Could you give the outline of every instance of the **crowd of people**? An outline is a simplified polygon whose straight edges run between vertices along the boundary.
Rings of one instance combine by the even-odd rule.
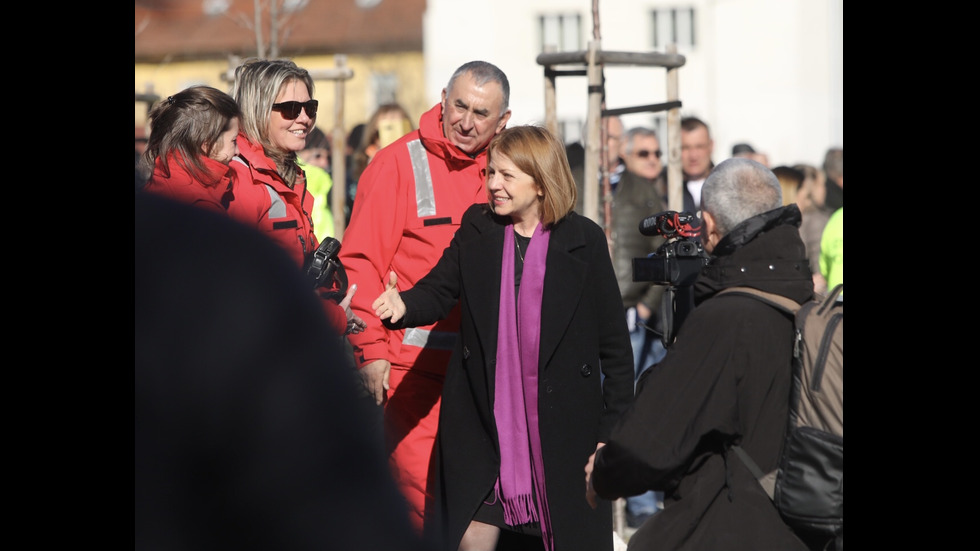
[[[816,549],[788,529],[749,472],[726,460],[728,448],[738,442],[766,467],[774,466],[786,430],[792,321],[750,299],[716,294],[729,286],[748,285],[802,302],[842,283],[842,148],[829,148],[822,168],[804,164],[768,168],[768,158],[743,143],[716,166],[710,126],[695,116],[681,118],[683,210],[697,215],[705,263],[689,293],[674,296],[660,283],[633,280],[633,260],[657,251],[666,239],[639,233],[641,220],[669,209],[661,139],[651,127],[625,128],[618,117],[603,118],[606,156],[599,172],[611,182],[598,204],[610,203],[609,229],[583,215],[582,164],[561,139],[538,125],[510,126],[510,84],[503,70],[483,60],[464,63],[450,76],[438,102],[415,122],[399,104],[383,104],[347,142],[346,224],[334,279],[317,287],[307,276],[316,249],[333,235],[329,140],[316,126],[318,105],[310,72],[285,59],[249,59],[238,67],[232,94],[198,85],[169,96],[150,111],[151,131],[137,170],[137,242],[165,239],[164,215],[187,217],[182,208],[210,212],[202,223],[184,227],[179,237],[194,257],[165,272],[183,279],[220,277],[204,260],[222,239],[241,239],[292,276],[262,276],[268,290],[247,285],[244,276],[201,284],[243,294],[241,303],[183,299],[164,305],[147,294],[150,260],[137,254],[137,513],[137,541],[150,545],[168,522],[188,522],[175,507],[230,506],[208,492],[235,492],[231,485],[262,486],[283,478],[309,507],[293,507],[287,492],[249,495],[251,509],[235,515],[272,518],[284,525],[252,526],[256,543],[280,536],[294,510],[302,537],[321,537],[310,518],[345,509],[366,515],[345,530],[392,530],[393,539],[372,533],[363,547],[428,551],[613,551],[612,502],[626,498],[630,549]],[[260,445],[283,446],[249,481],[234,479],[191,490],[168,511],[158,503],[169,476],[191,486],[195,477],[141,451],[175,446],[185,461],[215,460],[180,437],[187,422],[207,421],[203,403],[181,412],[162,404],[184,393],[203,401],[202,378],[216,404],[228,406],[238,366],[257,388],[295,367],[294,377],[317,371],[308,388],[294,378],[275,397],[279,406],[297,398],[293,412],[244,402],[273,399],[251,390],[227,414],[248,415],[250,421],[227,431],[260,430],[262,414],[276,416],[262,430],[294,420],[301,427],[243,447],[240,453],[264,455]],[[321,454],[302,458],[300,437],[323,441],[331,432],[311,436],[324,414],[311,395],[327,386],[319,365],[352,394],[355,379],[368,403],[353,402],[349,428],[331,428],[338,441],[309,443],[323,454],[353,437],[353,453],[385,471],[354,500],[346,483],[311,498],[294,481],[348,477]],[[222,320],[214,330],[242,353],[187,338],[189,319],[205,334],[204,320]],[[245,541],[229,516],[206,532],[211,541]],[[166,370],[201,369],[156,390]],[[155,285],[181,297],[178,283],[154,274]],[[257,295],[295,303],[296,318]],[[187,465],[187,469],[221,471],[221,464]],[[193,243],[192,230],[214,234]],[[369,519],[372,499],[380,514]]]

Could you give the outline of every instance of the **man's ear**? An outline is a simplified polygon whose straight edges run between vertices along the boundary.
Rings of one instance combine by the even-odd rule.
[[[712,215],[708,212],[702,209],[701,213],[702,221],[702,244],[704,245],[705,251],[710,254],[720,239],[717,230],[717,224]]]
[[[501,117],[501,118],[498,122],[496,133],[498,134],[504,130],[506,126],[512,115],[512,112],[509,108]]]

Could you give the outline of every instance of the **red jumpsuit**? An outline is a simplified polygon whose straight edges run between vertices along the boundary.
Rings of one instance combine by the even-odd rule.
[[[250,141],[244,133],[239,133],[237,140],[239,155],[230,164],[236,175],[235,197],[228,209],[233,218],[254,220],[253,225],[270,237],[290,255],[299,267],[304,267],[307,259],[317,247],[319,243],[314,233],[311,215],[315,198],[306,189],[305,174],[301,172],[293,188],[288,187],[277,171],[274,161],[266,156],[261,145]],[[332,326],[341,334],[345,333],[347,326],[346,312],[334,300],[323,299],[324,310]]]
[[[357,367],[383,358],[391,363],[388,397],[384,405],[385,433],[393,474],[410,505],[417,528],[422,529],[428,470],[438,422],[439,403],[445,372],[459,327],[459,306],[445,319],[433,325],[394,331],[386,330],[370,306],[383,291],[392,270],[396,273],[399,290],[410,288],[434,266],[458,228],[464,211],[472,204],[486,202],[485,184],[486,151],[471,159],[443,136],[440,104],[421,116],[419,128],[379,151],[359,179],[350,224],[346,230],[340,255],[350,282],[359,285],[351,307],[368,324],[365,332],[349,336]]]

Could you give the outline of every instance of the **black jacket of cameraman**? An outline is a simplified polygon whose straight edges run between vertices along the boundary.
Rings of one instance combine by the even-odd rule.
[[[617,424],[607,445],[596,456],[593,483],[599,495],[608,498],[635,495],[650,489],[665,491],[665,508],[631,536],[630,549],[641,550],[805,550],[805,546],[782,521],[771,501],[750,472],[729,447],[738,441],[766,473],[776,466],[786,430],[791,373],[793,323],[789,316],[751,297],[715,294],[730,286],[745,285],[785,296],[799,302],[809,299],[814,289],[798,227],[801,219],[797,206],[790,205],[747,219],[719,242],[694,286],[696,309],[687,317],[665,359],[649,370],[638,386],[634,405]]]
[[[665,287],[647,282],[633,282],[633,259],[646,257],[657,250],[665,241],[664,237],[656,236],[649,237],[641,234],[639,230],[640,222],[648,217],[662,212],[666,209],[661,197],[657,181],[641,177],[627,171],[624,172],[613,197],[611,231],[614,246],[613,253],[613,264],[625,308],[630,308],[641,302],[651,309],[655,317],[659,315],[660,304]]]

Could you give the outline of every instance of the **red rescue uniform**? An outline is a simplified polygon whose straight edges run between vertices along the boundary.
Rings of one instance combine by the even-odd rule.
[[[349,336],[358,368],[377,359],[391,362],[388,397],[384,405],[385,431],[393,474],[411,507],[415,524],[421,531],[425,505],[427,476],[438,423],[439,405],[445,372],[459,327],[459,306],[445,319],[432,325],[393,331],[386,330],[370,305],[383,292],[391,271],[396,273],[399,290],[410,288],[434,266],[458,229],[464,211],[474,203],[485,203],[486,151],[472,158],[443,137],[441,105],[437,105],[421,116],[419,128],[377,152],[359,179],[350,224],[345,232],[340,256],[351,282],[359,285],[351,307],[368,324],[365,332]]]

